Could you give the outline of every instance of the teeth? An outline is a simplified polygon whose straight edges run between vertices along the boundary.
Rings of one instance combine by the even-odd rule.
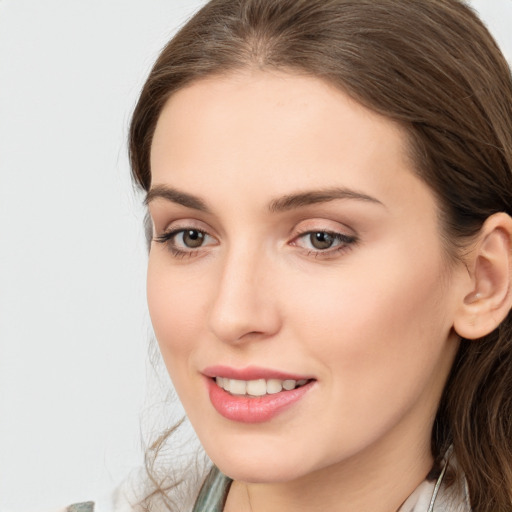
[[[263,379],[248,381],[246,387],[246,393],[253,396],[264,396],[267,392],[267,385],[265,379]]]
[[[283,388],[282,385],[282,381],[281,381],[277,379],[271,379],[266,382],[267,393],[269,394],[273,394],[281,392]]]
[[[226,378],[220,377],[216,377],[215,380],[218,386],[234,395],[264,396],[266,394],[275,394],[281,392],[283,389],[288,391],[304,385],[308,382],[306,379],[296,380],[289,379],[285,380],[273,379],[268,380],[262,379],[247,381]]]
[[[294,389],[296,385],[296,381],[294,380],[284,380],[282,385],[285,390],[290,390]]]
[[[246,381],[238,380],[226,379],[229,380],[229,391],[233,394],[238,395],[242,395],[246,394],[247,387],[247,383]]]

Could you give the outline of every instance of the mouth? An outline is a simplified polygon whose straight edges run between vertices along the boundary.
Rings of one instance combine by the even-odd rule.
[[[233,396],[239,396],[256,398],[268,395],[274,395],[283,391],[291,391],[300,387],[304,386],[314,379],[302,379],[298,380],[292,379],[267,379],[245,380],[234,379],[218,376],[212,378],[217,386]]]
[[[241,370],[219,366],[208,368],[203,372],[211,404],[220,415],[229,420],[242,423],[260,423],[269,421],[286,410],[296,410],[296,404],[300,403],[317,384],[317,379],[270,370],[252,367]]]

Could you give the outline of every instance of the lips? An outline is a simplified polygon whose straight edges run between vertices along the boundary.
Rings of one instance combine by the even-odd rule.
[[[301,400],[317,381],[309,376],[292,374],[262,368],[250,367],[243,369],[237,369],[221,366],[207,368],[202,372],[205,377],[210,400],[216,411],[224,417],[230,420],[245,423],[256,423],[268,421]]]
[[[205,376],[213,378],[218,377],[241,380],[273,379],[286,380],[295,380],[297,381],[302,379],[309,380],[314,378],[313,376],[307,375],[294,374],[277,370],[260,367],[251,366],[241,369],[220,365],[206,367],[202,372]]]

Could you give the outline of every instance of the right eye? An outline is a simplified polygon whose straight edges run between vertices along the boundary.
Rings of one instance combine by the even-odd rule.
[[[196,228],[180,228],[178,229],[174,229],[154,238],[154,242],[165,244],[175,256],[191,256],[198,252],[196,251],[203,247],[216,244],[216,240],[204,231]]]
[[[179,244],[187,248],[197,248],[202,246],[205,240],[208,235],[196,229],[186,229],[188,230],[183,230],[175,234],[174,237],[175,244]]]

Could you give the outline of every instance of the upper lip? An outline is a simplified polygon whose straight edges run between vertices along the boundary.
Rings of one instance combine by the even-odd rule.
[[[202,371],[202,374],[211,378],[220,377],[238,380],[247,380],[245,381],[263,379],[267,380],[271,379],[286,380],[311,380],[313,377],[306,375],[295,374],[273,369],[254,366],[250,366],[243,368],[236,368],[220,365],[216,365],[214,366],[209,366]]]

